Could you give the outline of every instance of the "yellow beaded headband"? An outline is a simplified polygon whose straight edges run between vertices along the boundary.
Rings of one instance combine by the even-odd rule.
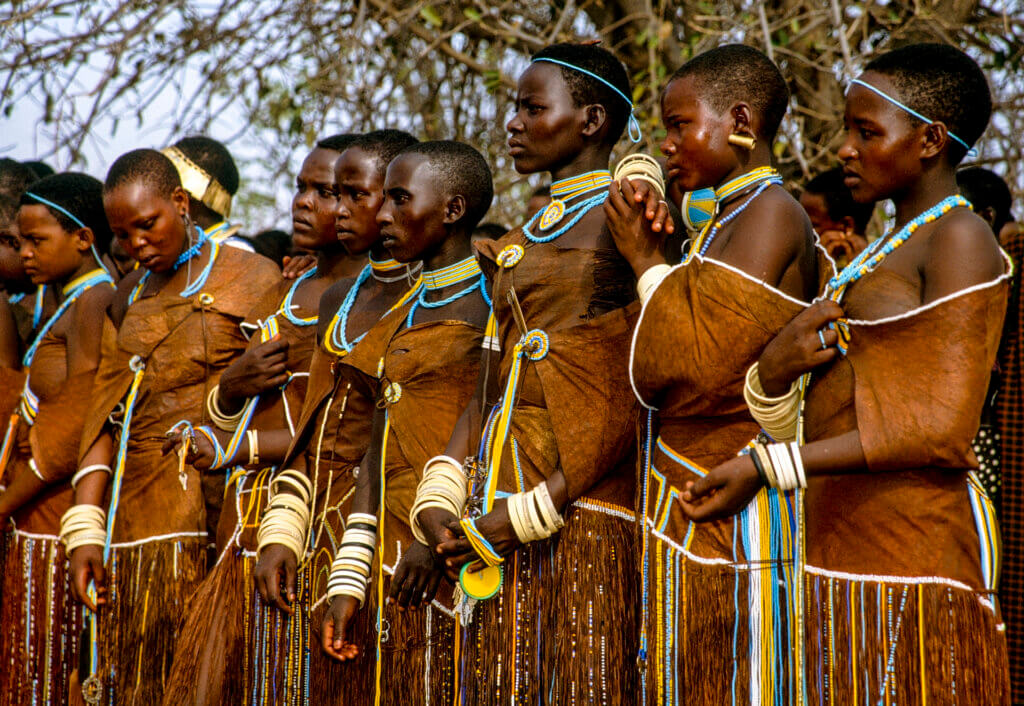
[[[183,187],[192,197],[197,199],[212,210],[225,218],[230,215],[232,197],[227,191],[217,180],[187,157],[179,148],[173,146],[160,150],[174,165],[179,174]]]

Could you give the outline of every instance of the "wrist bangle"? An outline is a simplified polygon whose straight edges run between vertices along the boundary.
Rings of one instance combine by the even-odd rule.
[[[74,490],[77,486],[77,485],[84,477],[93,473],[102,471],[110,475],[112,471],[110,466],[105,464],[93,464],[82,468],[75,473],[71,480],[71,485]]]
[[[672,268],[667,264],[659,264],[653,266],[647,270],[638,278],[637,287],[638,296],[642,304],[646,304],[654,290]]]
[[[238,412],[234,414],[226,414],[220,409],[218,401],[219,391],[219,383],[211,389],[207,396],[207,411],[211,419],[217,427],[226,432],[234,432],[237,428],[245,412],[245,406]]]
[[[247,430],[246,433],[249,449],[249,458],[248,465],[252,466],[259,463],[259,456],[258,435],[256,430]]]

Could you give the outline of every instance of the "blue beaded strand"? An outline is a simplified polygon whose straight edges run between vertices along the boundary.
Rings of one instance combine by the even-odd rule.
[[[198,236],[197,241],[190,248],[179,255],[171,269],[174,271],[183,264],[197,255],[203,246],[210,237],[200,228],[195,226]]]
[[[366,265],[357,277],[356,281],[349,290],[343,302],[338,315],[338,322],[331,332],[331,340],[336,350],[350,351],[365,335],[365,331],[353,341],[349,342],[345,333],[350,312],[355,303],[360,289],[373,273],[371,265]]]
[[[281,312],[288,321],[297,326],[302,327],[316,324],[318,319],[316,315],[306,319],[297,318],[291,310],[299,305],[292,305],[293,296],[302,282],[316,275],[318,267],[314,266],[313,268],[306,272],[296,279],[289,289],[281,306]]]
[[[537,212],[523,227],[523,233],[528,240],[535,243],[547,243],[556,239],[573,227],[583,216],[593,208],[604,203],[607,197],[607,191],[584,200],[566,209],[563,218],[573,213],[577,214],[560,228],[548,236],[536,236],[531,233],[530,228],[542,214],[544,209]]]
[[[488,297],[482,292],[485,292],[485,277],[481,274],[474,283],[468,287],[453,294],[445,299],[434,301],[425,300],[425,295],[428,290],[423,289],[411,307],[406,319],[406,328],[411,327],[416,309],[419,306],[432,309],[440,308],[452,303],[474,291],[479,288],[485,301],[488,301]]]
[[[781,178],[775,177],[769,177],[759,185],[749,197],[738,208],[719,220],[716,220],[709,233],[703,240],[699,253],[702,259],[712,243],[720,228],[733,220],[741,213],[766,189],[773,184],[782,184]]]

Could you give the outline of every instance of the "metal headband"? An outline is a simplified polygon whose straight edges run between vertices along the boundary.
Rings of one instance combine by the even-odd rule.
[[[160,151],[174,164],[179,176],[183,187],[192,197],[197,199],[215,212],[226,218],[230,215],[232,197],[227,191],[217,180],[187,157],[179,148],[171,146]]]

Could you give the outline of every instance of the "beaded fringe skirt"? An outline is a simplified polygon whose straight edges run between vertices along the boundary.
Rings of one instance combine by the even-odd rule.
[[[591,703],[626,706],[636,704],[639,685],[636,665],[639,617],[637,590],[638,581],[635,519],[629,510],[579,501],[566,517],[566,525],[555,537],[523,547],[504,563],[504,585],[496,597],[475,604],[469,626],[461,631],[457,703],[473,706],[506,703],[548,704],[562,706]]]
[[[4,706],[22,706],[26,704],[63,704],[68,702],[71,674],[77,666],[78,646],[82,623],[81,608],[71,595],[64,549],[57,538],[26,534],[12,530],[5,536],[6,554],[3,564],[3,585],[0,591],[0,624],[5,634],[0,643],[0,703]]]

